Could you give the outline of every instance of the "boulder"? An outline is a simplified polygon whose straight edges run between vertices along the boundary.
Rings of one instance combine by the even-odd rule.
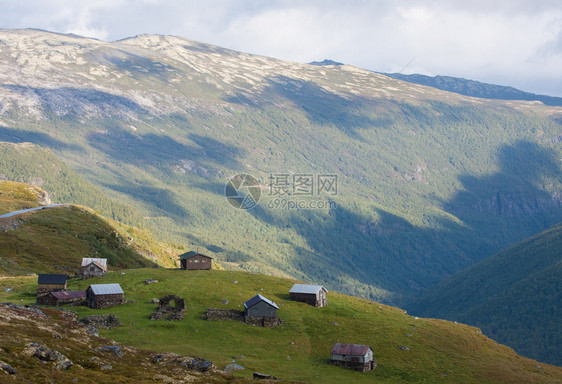
[[[85,325],[92,326],[98,328],[102,328],[109,329],[117,327],[121,325],[117,317],[113,314],[106,314],[104,315],[91,315],[83,318],[79,321]]]

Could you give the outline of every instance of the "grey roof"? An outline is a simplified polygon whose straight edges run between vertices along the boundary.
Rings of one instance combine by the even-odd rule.
[[[349,344],[335,343],[331,351],[332,354],[346,355],[357,356],[364,356],[369,350],[373,350],[367,345]]]
[[[188,259],[197,255],[199,255],[210,259],[214,259],[212,257],[193,251],[189,251],[179,256],[181,260],[186,259]]]
[[[122,289],[118,283],[114,283],[112,284],[94,284],[90,285],[90,289],[91,288],[94,295],[117,294],[124,294],[123,290]]]
[[[324,287],[320,285],[298,284],[294,284],[292,288],[290,289],[289,293],[299,293],[312,294],[316,294],[321,290],[325,290],[323,291],[328,292]]]
[[[83,267],[87,266],[92,263],[94,263],[99,267],[104,270],[107,270],[107,259],[103,258],[83,258],[82,260],[81,267]]]
[[[249,308],[261,301],[263,301],[267,303],[277,309],[279,309],[279,307],[272,301],[266,298],[259,294],[256,295],[244,303],[244,308]]]
[[[38,284],[49,284],[62,285],[66,284],[67,276],[66,274],[39,274],[38,277]]]

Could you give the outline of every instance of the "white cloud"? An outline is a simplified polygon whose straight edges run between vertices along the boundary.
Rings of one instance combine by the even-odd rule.
[[[63,0],[9,1],[0,16],[0,25],[9,28],[35,27],[61,32],[70,32],[108,40],[114,40],[142,33],[174,34],[243,51],[303,62],[328,58],[379,71],[400,71],[411,59],[416,58],[404,71],[457,76],[516,86],[530,91],[562,94],[562,5],[557,1],[500,0],[446,1],[439,0],[359,1],[348,2],[329,0],[298,1],[284,0],[265,2],[258,0],[245,1],[209,0],[204,2],[175,0],[95,0],[83,1]]]

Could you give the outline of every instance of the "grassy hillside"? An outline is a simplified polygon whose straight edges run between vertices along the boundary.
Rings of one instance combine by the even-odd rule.
[[[210,372],[203,373],[181,366],[181,362],[192,360],[186,356],[169,356],[162,363],[154,364],[152,359],[160,353],[156,351],[140,350],[119,344],[110,339],[95,337],[87,333],[87,327],[76,322],[71,314],[52,309],[44,309],[42,314],[23,308],[15,308],[0,303],[0,340],[2,344],[0,351],[0,371],[2,383],[40,383],[44,382],[69,383],[79,382],[88,384],[109,383],[152,383],[156,381],[180,383],[247,383],[251,381],[232,377],[213,368]],[[58,370],[54,367],[59,361],[43,361],[32,355],[31,343],[37,343],[61,353],[74,364],[67,369]],[[112,352],[95,351],[106,346],[121,348],[123,355],[117,358]],[[18,372],[8,375],[4,368],[6,364]],[[180,358],[180,363],[174,362],[174,358]]]
[[[235,376],[250,377],[253,371],[265,372],[286,379],[314,383],[370,383],[374,381],[393,383],[415,382],[500,383],[562,383],[562,369],[517,356],[510,348],[498,344],[481,333],[477,328],[445,321],[415,318],[398,309],[357,298],[330,292],[328,307],[317,308],[288,300],[288,293],[293,281],[244,272],[212,271],[188,271],[157,269],[125,270],[125,276],[116,271],[101,279],[70,282],[71,289],[82,289],[93,283],[118,282],[123,288],[130,303],[103,310],[93,310],[82,307],[75,308],[81,316],[97,313],[115,313],[124,326],[102,332],[103,336],[112,338],[121,343],[145,349],[170,351],[184,355],[198,355],[210,359],[220,368],[234,360],[247,369],[235,372]],[[242,309],[242,303],[258,292],[280,305],[279,316],[286,321],[284,325],[270,329],[250,326],[234,321],[207,321],[202,318],[207,307]],[[328,365],[329,352],[334,342],[367,343],[373,348],[378,367],[374,372],[360,373]],[[186,299],[187,309],[183,320],[175,322],[149,320],[150,314],[158,307],[149,301],[171,293]],[[36,286],[34,280],[22,278],[18,280],[0,280],[0,301],[28,302]],[[159,280],[149,285],[143,283],[147,278]],[[9,292],[4,292],[7,286],[14,288]],[[410,350],[401,350],[399,346],[407,346]],[[226,298],[229,304],[221,303]]]
[[[315,66],[250,55],[176,37],[144,35],[111,43],[95,40],[28,30],[0,32],[4,44],[0,56],[0,140],[15,143],[30,142],[47,149],[89,184],[75,190],[76,181],[54,186],[63,174],[51,179],[55,199],[74,195],[72,202],[89,205],[105,215],[145,226],[163,239],[211,251],[219,259],[253,271],[267,271],[325,284],[328,288],[394,303],[405,303],[445,277],[561,220],[560,120],[562,109],[531,102],[480,100],[401,81],[349,66]],[[229,177],[240,172],[252,174],[262,185],[262,197],[254,210],[235,210],[226,200],[223,193]],[[337,190],[319,191],[318,175],[337,176]],[[286,177],[289,194],[275,195],[269,185]],[[313,176],[312,196],[299,193],[298,182]],[[0,167],[0,175],[21,173],[19,162]],[[143,220],[130,219],[124,207],[134,207]],[[47,178],[29,156],[35,177]],[[93,199],[104,195],[121,205]],[[298,203],[309,209],[289,209]],[[14,150],[1,161],[17,155]]]
[[[553,364],[562,365],[562,329],[559,322],[562,317],[562,281],[562,223],[498,253],[475,265],[454,275],[426,292],[417,302],[410,306],[411,312],[421,315],[460,321],[480,327],[489,336],[512,347],[520,354]]]
[[[14,211],[19,210],[37,207],[48,202],[48,196],[45,191],[38,187],[30,185],[22,185],[22,183],[7,181],[0,181],[0,215]]]
[[[156,241],[146,230],[130,227],[102,217],[90,209],[77,206],[62,206],[0,219],[0,273],[6,275],[19,275],[29,273],[73,272],[77,270],[83,257],[98,257],[107,258],[110,268],[146,267],[158,264],[165,266],[173,266],[179,253],[186,249]],[[18,209],[38,206],[37,199],[45,196],[45,192],[41,189],[28,184],[5,181],[0,181],[0,212],[8,212]]]

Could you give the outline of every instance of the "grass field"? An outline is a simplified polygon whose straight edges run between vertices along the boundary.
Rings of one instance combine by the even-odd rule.
[[[551,383],[562,382],[562,368],[550,366],[518,356],[509,348],[498,344],[481,333],[477,328],[440,320],[413,318],[399,309],[330,291],[328,307],[317,308],[288,300],[288,292],[294,281],[244,272],[220,271],[185,271],[165,269],[136,269],[112,272],[105,277],[87,280],[71,280],[69,289],[84,289],[91,283],[120,283],[130,303],[102,310],[94,310],[84,307],[75,308],[81,317],[96,313],[115,313],[124,326],[115,329],[102,331],[102,335],[138,348],[174,352],[184,355],[197,355],[210,359],[220,368],[234,360],[246,368],[234,374],[248,377],[255,371],[268,373],[285,379],[316,383],[369,383],[375,381],[394,383],[408,382],[503,383]],[[279,317],[286,321],[284,325],[274,328],[260,328],[233,321],[206,321],[203,317],[207,307],[243,309],[243,302],[259,292],[280,305]],[[369,344],[373,349],[379,367],[374,371],[363,374],[327,364],[331,347],[335,342]],[[174,322],[149,320],[151,312],[157,309],[157,305],[149,303],[152,298],[159,298],[167,294],[176,294],[186,299],[187,310],[182,321]],[[0,279],[0,301],[33,302],[36,279],[22,278]],[[159,280],[149,285],[143,283],[147,278]],[[411,350],[401,350],[399,346],[407,346]],[[228,299],[228,304],[221,303],[221,299]]]

